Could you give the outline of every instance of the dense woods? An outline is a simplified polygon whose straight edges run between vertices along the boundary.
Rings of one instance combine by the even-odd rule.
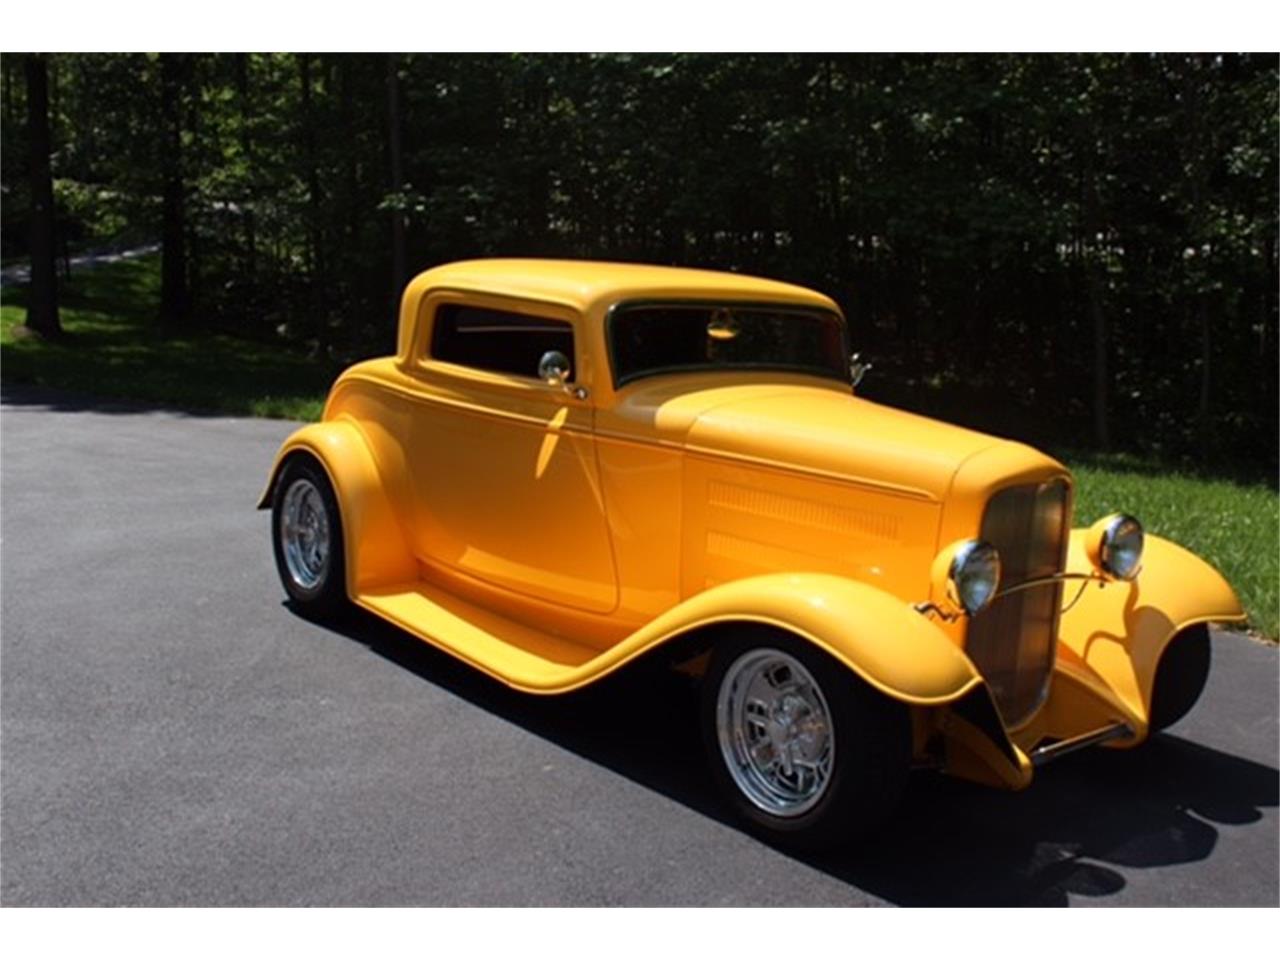
[[[3,58],[3,251],[6,259],[34,253],[33,285],[53,248],[162,243],[160,332],[212,328],[342,359],[385,352],[393,345],[394,303],[407,276],[432,264],[471,256],[581,256],[726,268],[788,279],[829,292],[847,310],[856,346],[876,363],[865,391],[898,403],[1042,442],[1151,451],[1166,457],[1274,470],[1277,454],[1277,57],[1244,55],[961,56],[957,55],[52,55]],[[56,336],[57,310],[40,315],[34,285],[30,325]],[[40,184],[51,175],[53,220]]]

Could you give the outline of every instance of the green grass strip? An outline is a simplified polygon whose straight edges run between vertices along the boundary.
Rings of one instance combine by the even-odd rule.
[[[56,344],[17,334],[25,319],[24,290],[5,288],[0,313],[0,361],[6,382],[44,385],[94,395],[194,410],[304,420],[317,420],[336,368],[271,345],[221,334],[162,337],[156,324],[159,284],[159,257],[152,256],[109,264],[77,272],[61,294],[61,318],[67,340]]]

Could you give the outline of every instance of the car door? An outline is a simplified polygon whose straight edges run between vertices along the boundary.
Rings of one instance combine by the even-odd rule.
[[[426,388],[411,425],[407,457],[414,485],[415,527],[412,538],[420,557],[501,589],[591,612],[611,612],[617,604],[617,583],[592,434],[593,417],[589,396],[578,379],[582,338],[575,329],[580,318],[566,308],[498,298],[441,294],[427,298],[428,323],[417,371]],[[562,352],[572,368],[564,386],[550,385],[538,377],[539,362],[550,351]]]

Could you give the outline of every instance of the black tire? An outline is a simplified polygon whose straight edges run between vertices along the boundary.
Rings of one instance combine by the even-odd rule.
[[[898,804],[909,774],[912,742],[909,711],[906,706],[879,693],[823,651],[785,632],[747,625],[735,635],[716,644],[702,687],[701,725],[712,776],[720,793],[753,833],[775,844],[813,850],[846,846],[882,823]],[[740,672],[748,654],[766,656],[763,651],[776,651],[799,662],[821,691],[834,733],[834,748],[826,784],[811,807],[783,816],[765,809],[737,781],[729,768],[733,746],[723,746],[720,731],[721,690],[731,670]]]
[[[1205,686],[1211,665],[1211,649],[1209,629],[1204,623],[1180,631],[1166,647],[1158,664],[1153,689],[1149,728],[1153,733],[1168,728],[1186,715],[1198,700]]]
[[[334,617],[347,607],[344,543],[340,511],[326,471],[311,456],[297,455],[286,462],[274,488],[272,506],[272,541],[277,570],[284,588],[297,611],[308,618],[319,620]],[[291,571],[289,561],[286,557],[284,514],[291,490],[297,487],[302,494],[307,490],[301,484],[309,484],[320,497],[327,533],[327,558],[308,571],[319,574],[313,583]]]

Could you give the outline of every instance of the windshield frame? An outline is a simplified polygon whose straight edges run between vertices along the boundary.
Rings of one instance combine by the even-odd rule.
[[[850,383],[850,335],[847,321],[839,312],[828,307],[794,302],[780,302],[712,297],[675,298],[634,299],[618,301],[609,307],[604,318],[604,337],[611,380],[615,392],[633,382],[655,376],[695,373],[729,373],[758,370],[809,376],[845,383]],[[841,334],[842,348],[842,370],[840,374],[828,367],[800,366],[767,362],[724,365],[708,364],[684,364],[647,370],[620,377],[617,365],[613,324],[617,314],[626,310],[664,307],[714,309],[718,306],[734,310],[754,310],[827,317],[836,321]]]

